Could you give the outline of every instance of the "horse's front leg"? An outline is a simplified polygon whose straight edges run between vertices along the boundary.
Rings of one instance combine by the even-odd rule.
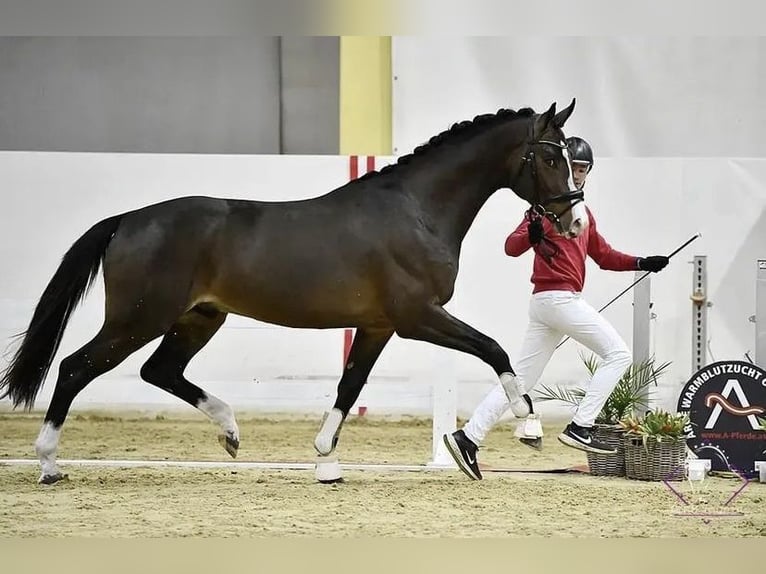
[[[319,431],[315,438],[314,447],[320,455],[317,464],[317,478],[323,482],[333,482],[339,478],[339,468],[336,461],[328,458],[336,448],[342,424],[359,396],[369,374],[384,348],[393,334],[393,329],[376,329],[360,328],[356,332],[348,357],[343,374],[339,382],[337,396],[334,406],[324,417]]]

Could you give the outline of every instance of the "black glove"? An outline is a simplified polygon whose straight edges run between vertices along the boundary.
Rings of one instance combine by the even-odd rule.
[[[669,262],[669,258],[665,256],[651,256],[644,258],[638,258],[638,266],[639,270],[654,272],[658,272],[665,268]]]
[[[544,231],[543,224],[541,219],[535,219],[530,222],[528,226],[528,235],[530,244],[534,246],[540,243],[544,236]]]

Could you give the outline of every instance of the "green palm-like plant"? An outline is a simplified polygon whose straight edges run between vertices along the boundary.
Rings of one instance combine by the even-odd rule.
[[[618,425],[621,420],[631,415],[636,411],[648,408],[649,391],[652,386],[656,387],[658,378],[671,366],[669,361],[656,366],[654,357],[633,364],[624,373],[596,419],[596,424],[609,425]],[[553,387],[542,385],[537,398],[541,400],[556,400],[578,407],[586,391],[581,387],[568,388],[559,386]],[[591,378],[601,363],[593,353],[587,357],[580,353],[581,358]]]
[[[690,423],[688,413],[670,413],[658,408],[658,410],[648,412],[643,416],[638,418],[631,416],[626,417],[620,421],[620,425],[628,435],[634,435],[640,437],[645,444],[648,437],[653,437],[658,442],[665,440],[679,440],[685,437],[685,427]]]

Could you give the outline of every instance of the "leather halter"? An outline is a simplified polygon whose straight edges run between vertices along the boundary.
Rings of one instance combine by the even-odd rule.
[[[540,140],[527,143],[527,148],[522,158],[522,162],[521,167],[517,175],[517,180],[523,176],[526,165],[530,166],[532,180],[535,197],[531,202],[530,215],[534,214],[540,217],[546,217],[560,230],[562,229],[560,217],[570,211],[576,204],[584,201],[584,190],[579,190],[566,192],[549,198],[543,202],[539,198],[537,175],[534,147],[540,145],[549,145],[563,149],[567,148],[566,144],[559,143],[548,140]],[[565,210],[558,215],[546,207],[557,203],[569,203]]]

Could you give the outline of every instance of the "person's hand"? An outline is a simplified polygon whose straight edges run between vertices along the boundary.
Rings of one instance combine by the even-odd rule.
[[[669,258],[665,256],[651,256],[638,259],[638,267],[640,270],[652,272],[658,272],[665,268],[669,262]]]
[[[528,226],[528,236],[530,244],[534,246],[540,243],[544,236],[544,231],[543,224],[541,219],[535,219],[530,222]]]

